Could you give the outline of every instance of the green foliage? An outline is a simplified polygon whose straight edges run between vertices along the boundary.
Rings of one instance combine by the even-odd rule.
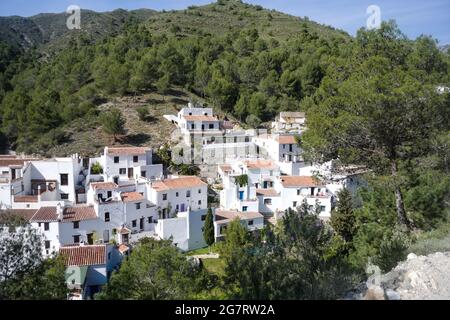
[[[101,114],[100,119],[104,132],[112,136],[115,142],[116,141],[116,137],[125,133],[125,129],[124,127],[125,123],[125,119],[124,119],[120,110],[116,108],[111,109],[111,110]]]
[[[213,209],[209,208],[208,209],[203,229],[203,237],[207,245],[209,246],[213,245],[215,241],[214,230],[214,219],[213,215],[212,210]]]
[[[351,242],[356,232],[356,220],[353,208],[352,198],[350,192],[345,188],[337,193],[338,199],[338,203],[336,208],[332,211],[331,216],[331,225],[336,233],[340,236],[347,242]]]
[[[99,162],[95,162],[91,167],[91,174],[102,174],[103,172],[103,168]]]
[[[140,106],[142,107],[138,107],[136,110],[138,114],[139,119],[142,121],[146,121],[149,114],[149,112],[148,107],[144,106]]]
[[[174,246],[168,241],[157,241],[149,238],[142,241],[135,247],[127,260],[123,262],[119,271],[113,274],[108,284],[104,290],[96,296],[96,299],[109,299],[122,300],[126,299],[141,300],[159,300],[190,299],[200,292],[205,279],[205,275],[201,268],[197,266]]]
[[[239,187],[243,187],[247,185],[248,185],[248,175],[244,174],[237,176],[234,177],[235,182]]]

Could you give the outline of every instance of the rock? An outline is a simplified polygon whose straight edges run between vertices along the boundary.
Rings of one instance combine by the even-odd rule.
[[[391,289],[387,289],[385,292],[386,296],[388,300],[401,300],[400,294],[397,292]]]
[[[379,286],[373,286],[369,287],[364,296],[364,300],[385,300],[385,293],[383,289]]]
[[[410,253],[409,255],[408,253],[407,260],[412,260],[417,258],[417,255],[413,253]]]
[[[418,256],[414,254],[409,254],[406,261],[401,262],[392,270],[385,274],[381,274],[370,276],[364,286],[359,286],[353,290],[352,294],[346,295],[346,299],[361,300],[359,299],[370,300],[450,300],[450,252],[439,252],[425,256]]]

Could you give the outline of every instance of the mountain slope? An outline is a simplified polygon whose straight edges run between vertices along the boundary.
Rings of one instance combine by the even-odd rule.
[[[66,20],[69,15],[65,13],[51,14],[53,13],[43,13],[28,18],[16,16],[4,17],[0,17],[0,40],[15,48],[28,49],[32,47],[50,43],[64,45],[60,43],[73,34],[84,34],[94,39],[99,39],[105,36],[113,35],[118,33],[129,19],[134,19],[140,22],[144,21],[156,13],[155,11],[147,9],[128,11],[119,9],[111,12],[98,13],[90,10],[81,10],[81,30],[69,30],[66,25]]]

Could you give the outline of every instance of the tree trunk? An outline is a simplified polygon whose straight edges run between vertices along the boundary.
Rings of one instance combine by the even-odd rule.
[[[395,196],[396,202],[396,206],[397,216],[398,222],[401,227],[406,229],[407,232],[411,231],[411,225],[406,213],[404,205],[403,194],[402,194],[399,181],[397,181],[398,177],[398,170],[397,163],[394,159],[391,163],[391,174],[394,179]]]

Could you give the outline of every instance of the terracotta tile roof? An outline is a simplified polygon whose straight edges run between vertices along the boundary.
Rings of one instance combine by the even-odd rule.
[[[280,136],[276,137],[276,141],[278,141],[280,145],[281,144],[296,144],[295,136],[291,135],[288,135],[284,136]]]
[[[18,166],[23,166],[23,165],[26,160],[24,159],[6,158],[8,159],[0,158],[0,167]]]
[[[60,255],[64,258],[65,264],[67,266],[80,266],[99,265],[106,264],[106,245],[83,245],[79,246],[73,246],[61,247],[59,251]]]
[[[118,251],[123,254],[124,253],[130,250],[130,247],[124,244],[120,244],[118,247]]]
[[[224,164],[226,165],[219,165],[219,167],[223,172],[227,172],[232,171],[232,169],[231,165]]]
[[[97,216],[95,210],[93,206],[84,206],[80,207],[73,207],[65,208],[63,214],[63,222],[70,222],[75,221],[90,220],[97,219]]]
[[[232,211],[220,210],[216,210],[215,215],[215,220],[217,224],[223,224],[228,223],[237,218],[241,220],[250,220],[259,218],[263,218],[263,215],[258,212],[246,212]]]
[[[0,211],[0,224],[3,219],[3,218],[7,218],[9,216],[18,216],[26,220],[26,221],[30,221],[30,220],[37,211],[36,209],[7,209],[9,210]]]
[[[244,161],[244,163],[248,169],[273,169],[277,168],[276,164],[271,160],[247,160],[249,161]]]
[[[36,195],[17,195],[15,196],[14,197],[14,202],[21,203],[33,202],[34,203],[38,202],[38,196]]]
[[[139,201],[144,200],[144,196],[141,194],[137,192],[125,192],[121,194],[122,201],[124,202],[128,202]]]
[[[281,184],[285,187],[311,187],[320,186],[322,185],[320,181],[314,177],[310,176],[281,176],[280,178]]]
[[[218,121],[218,119],[217,118],[213,116],[197,115],[192,115],[190,116],[184,116],[185,120],[188,121]]]
[[[40,207],[34,215],[30,220],[30,221],[35,222],[51,222],[58,221],[58,216],[56,211],[56,207]]]
[[[118,188],[118,185],[116,183],[112,182],[99,182],[95,183],[90,183],[90,184],[94,190],[98,189],[99,190],[103,190],[114,189]]]
[[[279,194],[275,189],[271,188],[267,189],[256,189],[256,191],[257,195],[270,196],[278,196]]]
[[[131,233],[131,230],[125,227],[123,227],[119,229],[119,233],[122,234],[127,234]]]
[[[179,176],[181,177],[167,179],[159,181],[157,181],[152,184],[152,188],[156,190],[157,191],[163,191],[173,189],[178,189],[194,187],[202,186],[206,186],[208,184],[204,182],[198,177],[194,176]]]
[[[106,153],[112,155],[139,155],[144,154],[151,149],[143,147],[107,147],[106,149]]]

